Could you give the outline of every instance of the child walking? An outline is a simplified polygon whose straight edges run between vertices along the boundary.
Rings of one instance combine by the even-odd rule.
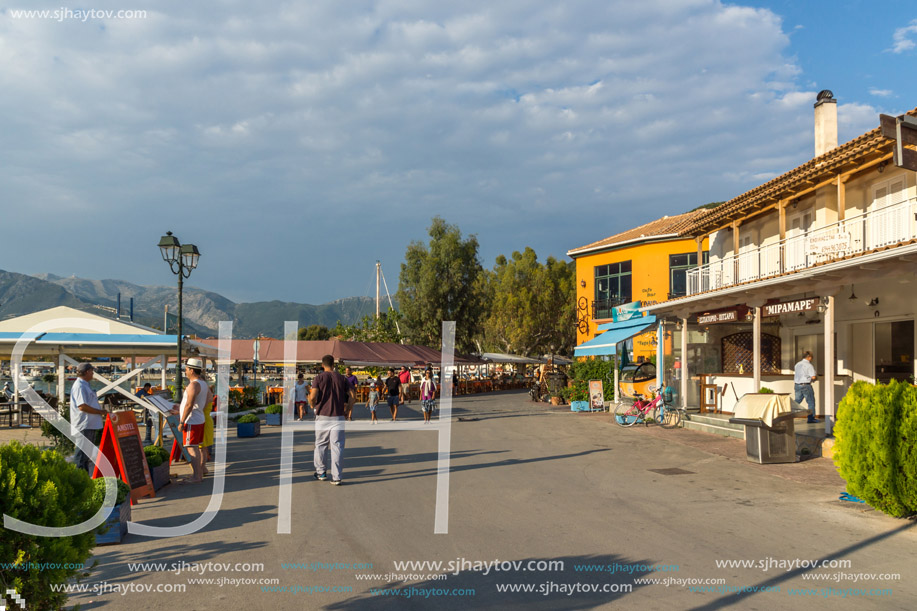
[[[376,408],[379,400],[379,394],[377,386],[374,381],[370,386],[367,404],[366,405],[370,412],[372,424],[376,424],[377,422]]]

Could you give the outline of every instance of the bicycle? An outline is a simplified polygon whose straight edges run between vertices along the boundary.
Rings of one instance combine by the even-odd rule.
[[[654,422],[667,429],[676,428],[682,423],[682,409],[678,407],[667,404],[663,392],[657,392],[656,386],[650,386],[649,391],[656,394],[652,400],[646,400],[641,394],[637,394],[633,403],[619,402],[615,409],[615,422],[622,427],[629,427],[639,422],[643,422],[645,427],[650,422]]]

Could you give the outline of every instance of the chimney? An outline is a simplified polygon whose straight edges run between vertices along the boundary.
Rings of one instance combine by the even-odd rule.
[[[823,90],[817,94],[817,100],[814,106],[815,111],[814,116],[815,158],[837,147],[838,143],[837,130],[837,106],[831,90]]]

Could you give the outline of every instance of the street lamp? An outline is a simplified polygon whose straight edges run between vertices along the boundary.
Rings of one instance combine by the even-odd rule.
[[[177,349],[176,380],[176,391],[179,396],[182,391],[182,344],[183,324],[182,307],[183,279],[189,277],[192,270],[197,267],[200,254],[196,246],[192,244],[182,245],[170,230],[166,235],[161,238],[158,245],[164,261],[168,263],[173,274],[178,275],[178,326]]]

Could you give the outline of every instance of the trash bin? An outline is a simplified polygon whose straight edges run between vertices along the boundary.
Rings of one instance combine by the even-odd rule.
[[[807,410],[802,409],[787,394],[766,394],[750,393],[743,396],[735,406],[735,416],[728,422],[745,425],[746,451],[748,460],[760,464],[768,464],[797,462],[794,418],[807,417]]]

